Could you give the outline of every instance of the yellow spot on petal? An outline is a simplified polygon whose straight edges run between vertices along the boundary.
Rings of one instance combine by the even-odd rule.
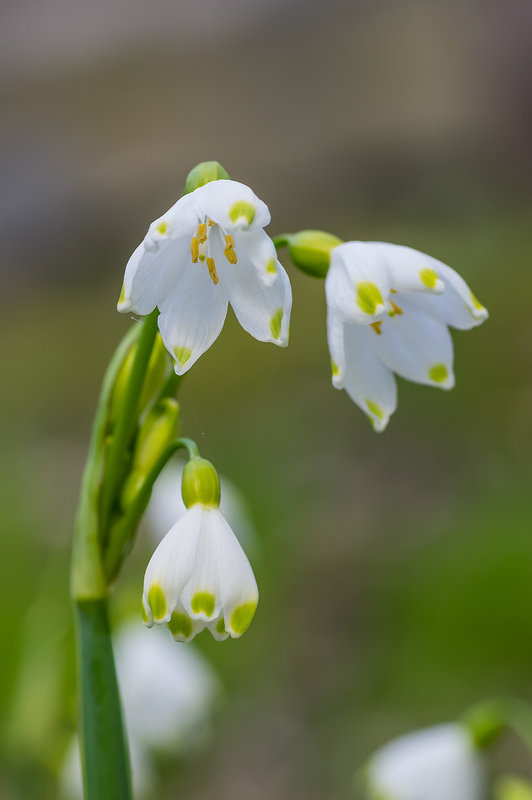
[[[191,349],[185,346],[177,346],[173,348],[174,355],[180,366],[184,366],[190,358],[192,354]]]
[[[279,308],[272,316],[270,320],[270,331],[274,339],[279,339],[281,331],[281,326],[283,315],[283,308]]]
[[[385,417],[385,414],[382,408],[376,403],[369,398],[365,398],[364,401],[369,412],[375,417],[382,421]]]
[[[207,240],[207,227],[206,223],[200,223],[198,226],[196,236],[200,244]]]
[[[267,273],[276,274],[277,272],[277,262],[275,258],[271,258],[267,263],[266,268]]]
[[[118,302],[119,305],[125,301],[125,284],[123,284],[121,290]]]
[[[248,628],[252,620],[256,610],[256,603],[250,602],[237,607],[232,613],[230,621],[230,627],[236,636],[242,635]]]
[[[197,263],[199,255],[199,241],[196,237],[192,237],[191,244],[191,251],[192,261],[193,263]]]
[[[428,376],[431,381],[438,383],[444,383],[447,379],[449,374],[446,365],[442,363],[439,363],[432,366],[428,371]]]
[[[176,612],[174,610],[168,623],[168,627],[174,638],[182,637],[183,639],[187,639],[191,636],[193,628],[192,622],[189,617],[182,613]]]
[[[419,276],[422,282],[427,288],[434,289],[437,285],[439,281],[439,277],[437,272],[431,268],[425,268],[419,271]]]
[[[243,218],[247,221],[249,226],[253,222],[256,212],[254,205],[247,201],[241,200],[234,203],[229,210],[228,215],[231,221],[236,224],[239,219]]]
[[[194,595],[191,600],[191,608],[194,613],[205,613],[208,617],[213,614],[215,606],[215,597],[212,593],[206,592],[199,592]]]
[[[370,325],[376,333],[376,334],[381,335],[382,333],[381,329],[382,323],[383,322],[379,320],[379,321],[372,323],[370,323]]]
[[[384,305],[381,293],[377,285],[371,282],[362,282],[358,284],[357,289],[356,301],[360,309],[365,313],[369,315],[375,314],[378,306],[380,305]]]
[[[168,228],[168,223],[164,221],[161,221],[156,227],[156,231],[162,235],[163,235],[167,232]]]
[[[470,298],[474,308],[480,311],[485,311],[485,308],[476,297],[473,293],[474,292],[470,291]]]
[[[212,280],[214,285],[218,284],[219,280],[216,270],[215,265],[214,259],[210,257],[206,257],[206,261],[210,276]]]
[[[331,369],[333,377],[335,377],[339,375],[340,371],[338,366],[334,360],[332,360],[331,363]]]
[[[153,618],[157,621],[163,619],[167,612],[166,598],[162,589],[158,584],[152,584],[147,595],[147,600],[151,610]]]

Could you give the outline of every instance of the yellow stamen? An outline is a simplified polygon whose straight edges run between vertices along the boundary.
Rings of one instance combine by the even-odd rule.
[[[403,310],[397,305],[392,301],[390,299],[390,305],[392,306],[392,310],[393,311],[389,312],[392,316],[396,314],[401,315],[403,314]]]
[[[216,271],[214,259],[210,257],[207,257],[206,260],[209,273],[214,285],[218,283],[219,279]]]
[[[215,222],[211,219],[208,220],[208,225],[212,227],[213,226],[215,225]]]
[[[224,254],[228,261],[232,264],[237,264],[237,257],[236,253],[234,249],[234,239],[232,235],[226,235],[225,240],[226,246],[224,250]]]
[[[200,223],[198,226],[196,235],[200,243],[206,242],[207,238],[207,225],[204,223]]]
[[[397,290],[396,290],[392,288],[391,290],[390,288],[390,292],[393,293],[397,293]]]
[[[199,242],[197,238],[193,237],[191,241],[191,251],[192,261],[193,263],[197,263],[199,254]]]
[[[382,331],[381,332],[382,321],[376,321],[378,322],[370,323],[370,325],[377,334],[377,335],[381,335]]]

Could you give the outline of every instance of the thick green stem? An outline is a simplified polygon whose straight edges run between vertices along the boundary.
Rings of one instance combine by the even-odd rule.
[[[78,650],[78,665],[80,724],[80,744],[85,800],[131,800],[132,796],[129,760],[110,635],[106,598],[75,602],[76,627]]]

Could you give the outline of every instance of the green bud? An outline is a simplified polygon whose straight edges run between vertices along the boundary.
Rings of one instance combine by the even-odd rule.
[[[178,432],[180,407],[177,401],[173,398],[168,397],[161,400],[150,410],[141,426],[137,437],[133,459],[133,470],[145,474],[149,473],[165,449],[176,437]]]
[[[182,479],[182,495],[185,506],[188,508],[197,503],[207,507],[218,507],[220,502],[220,484],[218,475],[213,465],[208,461],[200,457],[194,457],[189,460],[184,469]]]
[[[500,705],[496,702],[487,701],[471,709],[466,714],[462,721],[469,732],[477,749],[483,749],[491,745],[500,735],[508,722],[504,718],[504,712]]]
[[[303,272],[313,277],[325,278],[329,267],[331,250],[342,243],[341,239],[327,232],[315,230],[306,230],[278,237],[278,243],[288,246],[292,262]]]
[[[157,334],[148,364],[142,389],[139,400],[138,415],[142,413],[160,390],[171,365],[170,357],[163,343],[161,336]],[[137,342],[134,342],[124,360],[117,375],[112,393],[110,418],[114,422],[121,413],[121,409],[137,348]]]
[[[229,179],[229,175],[223,167],[217,161],[206,161],[198,164],[188,174],[185,185],[184,194],[187,194],[204,185],[212,181],[223,179]]]

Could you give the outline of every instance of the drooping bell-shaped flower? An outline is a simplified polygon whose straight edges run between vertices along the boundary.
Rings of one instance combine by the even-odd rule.
[[[133,253],[127,265],[118,310],[144,316],[159,308],[159,327],[164,344],[174,359],[176,373],[181,376],[212,344],[221,332],[230,303],[242,327],[258,340],[272,342],[281,346],[287,346],[292,297],[288,276],[278,260],[273,242],[263,229],[271,221],[268,207],[245,184],[223,179],[212,181],[183,196],[164,214],[152,223],[144,240]]]
[[[465,330],[480,324],[488,317],[487,310],[480,304],[460,275],[443,263],[419,251],[403,246],[377,242],[347,242],[331,249],[330,266],[325,283],[328,319],[328,339],[331,358],[333,386],[346,389],[352,399],[367,415],[378,432],[384,429],[397,404],[397,389],[394,373],[408,380],[445,389],[454,387],[453,345],[448,326]]]
[[[449,723],[417,731],[395,739],[376,752],[369,762],[366,773],[367,787],[370,800],[481,800],[484,795],[484,768],[482,760],[475,747],[471,734],[465,726]]]
[[[154,622],[165,625],[177,641],[189,641],[207,626],[215,639],[222,640],[229,636],[236,638],[243,634],[251,622],[258,602],[258,590],[251,566],[237,539],[219,509],[220,489],[217,473],[209,462],[197,457],[190,460],[184,470],[182,484],[183,499],[187,509],[162,540],[149,562],[144,579],[143,604],[145,624],[151,627]]]

